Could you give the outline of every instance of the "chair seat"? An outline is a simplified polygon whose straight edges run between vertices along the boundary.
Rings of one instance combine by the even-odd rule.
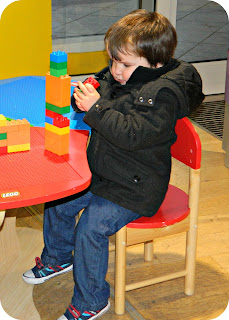
[[[132,222],[126,225],[129,228],[136,228],[140,229],[155,228],[159,228],[168,226],[183,220],[189,215],[190,211],[188,205],[189,197],[185,192],[178,188],[172,185],[169,185],[165,198],[161,206],[158,211],[154,216],[150,217],[144,217],[139,218]]]

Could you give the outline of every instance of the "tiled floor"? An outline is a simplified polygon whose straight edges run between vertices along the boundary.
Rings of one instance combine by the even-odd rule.
[[[103,49],[103,37],[109,25],[110,25],[129,12],[137,8],[139,1],[135,0],[115,1],[110,0],[106,1],[100,0],[96,1],[90,0],[80,0],[76,2],[75,0],[52,0],[52,7],[53,35],[53,46],[57,49],[64,50],[68,52],[79,52],[78,42],[92,42],[99,39],[101,48],[97,47],[95,51]],[[178,35],[178,44],[175,56],[184,60],[191,62],[218,60],[226,59],[229,40],[229,25],[227,15],[225,11],[220,5],[213,1],[203,0],[178,0],[177,11],[177,20],[176,27]],[[93,51],[93,49],[87,49],[87,44],[85,44],[85,51]]]
[[[179,43],[176,52],[176,56],[190,62],[205,61],[211,60],[226,59],[229,40],[229,27],[227,15],[223,8],[218,4],[212,1],[200,0],[186,1],[188,0],[178,0],[177,25],[177,30]]]

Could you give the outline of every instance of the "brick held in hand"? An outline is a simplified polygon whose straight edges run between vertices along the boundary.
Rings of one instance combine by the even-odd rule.
[[[87,83],[91,84],[96,90],[100,85],[98,81],[92,77],[90,77],[86,79],[83,83],[85,85]]]

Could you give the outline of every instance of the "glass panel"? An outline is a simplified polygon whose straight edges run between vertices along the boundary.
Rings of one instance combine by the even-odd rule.
[[[227,13],[225,11],[219,4],[213,1],[203,0],[177,0],[177,17],[176,28],[178,35],[178,46],[174,57],[190,62],[197,62],[219,60],[227,60],[227,52],[229,41],[229,26]]]
[[[53,50],[63,50],[67,52],[79,52],[104,50],[103,41],[104,35],[110,25],[129,12],[139,7],[139,0],[133,0],[119,1],[109,0],[105,1],[101,0],[93,1],[95,0],[52,0],[52,28]],[[78,45],[79,43],[82,44],[83,41],[84,45]]]

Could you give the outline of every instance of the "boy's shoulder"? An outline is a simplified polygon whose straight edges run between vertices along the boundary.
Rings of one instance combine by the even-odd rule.
[[[196,69],[189,63],[183,61],[179,61],[179,64],[173,69],[165,73],[155,80],[149,82],[142,87],[139,93],[139,95],[149,100],[149,96],[151,101],[155,101],[158,94],[162,90],[169,92],[175,95],[180,105],[187,106],[189,110],[192,110],[194,106],[200,104],[202,101],[204,96],[202,92],[202,81],[200,76]]]
[[[157,95],[157,92],[163,88],[169,88],[176,91],[176,90],[181,89],[185,89],[185,91],[191,86],[195,86],[199,87],[200,85],[202,88],[202,82],[201,78],[199,74],[192,64],[189,63],[181,60],[178,60],[179,63],[176,66],[176,67],[163,74],[155,80],[150,81],[142,87],[141,91],[153,90]]]
[[[199,84],[201,81],[200,75],[199,74],[195,68],[191,63],[183,61],[184,60],[178,60],[179,64],[177,67],[170,71],[169,71],[160,78],[164,79],[168,79],[174,81],[178,81],[190,82],[195,84]]]

